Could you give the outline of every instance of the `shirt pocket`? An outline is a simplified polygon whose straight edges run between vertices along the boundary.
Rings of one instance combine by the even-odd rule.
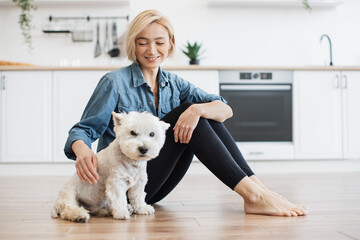
[[[141,103],[138,97],[131,92],[132,91],[126,91],[128,92],[121,93],[120,96],[121,96],[119,101],[117,105],[117,109],[119,113],[123,112],[128,113],[132,111],[142,112],[146,110],[145,109],[143,105]]]
[[[144,112],[145,110],[145,108],[144,107],[140,105],[130,106],[126,106],[119,104],[118,105],[117,109],[119,113],[123,113],[122,112],[128,113],[132,111],[140,112]]]

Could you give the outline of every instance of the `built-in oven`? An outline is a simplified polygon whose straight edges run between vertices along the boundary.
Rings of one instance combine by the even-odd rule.
[[[224,123],[236,142],[276,142],[291,143],[293,138],[292,131],[292,91],[293,71],[219,71],[220,91],[220,95],[227,100],[233,111],[233,117],[225,121]]]

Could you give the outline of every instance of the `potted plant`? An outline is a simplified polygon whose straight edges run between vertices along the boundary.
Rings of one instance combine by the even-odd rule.
[[[182,50],[183,53],[190,58],[190,62],[188,62],[192,65],[198,65],[200,60],[200,58],[199,58],[204,52],[205,51],[200,52],[200,50],[202,46],[202,44],[200,44],[195,41],[194,44],[190,44],[190,42],[187,42],[187,45],[185,50]]]
[[[309,6],[309,1],[307,0],[303,0],[302,2],[305,9],[309,11],[309,13],[312,9],[310,5]]]
[[[32,17],[31,14],[30,16],[31,10],[35,10],[38,8],[33,3],[34,0],[12,0],[12,1],[16,6],[20,8],[21,12],[18,22],[24,38],[24,42],[28,45],[29,50],[32,50],[33,48],[32,46],[31,29],[33,29],[31,22]]]

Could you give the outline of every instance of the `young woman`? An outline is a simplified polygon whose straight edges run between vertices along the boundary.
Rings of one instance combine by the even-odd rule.
[[[81,180],[93,184],[98,180],[96,155],[90,148],[92,142],[99,138],[98,151],[106,147],[115,138],[111,116],[111,112],[147,111],[171,124],[171,128],[167,131],[166,142],[158,157],[150,161],[147,168],[148,180],[145,190],[147,194],[146,203],[155,203],[161,200],[175,188],[187,171],[195,154],[206,167],[225,184],[244,198],[244,209],[246,213],[286,216],[298,216],[307,214],[306,206],[293,204],[267,188],[262,183],[255,175],[244,159],[232,137],[222,123],[232,116],[232,110],[222,97],[207,93],[174,74],[164,71],[159,67],[162,63],[173,51],[175,47],[174,31],[168,19],[156,10],[149,10],[141,13],[131,22],[126,37],[126,48],[129,60],[134,61],[131,65],[106,74],[98,84],[84,111],[82,118],[69,132],[69,136],[65,146],[65,154],[71,159],[76,159],[76,167],[77,173]]]

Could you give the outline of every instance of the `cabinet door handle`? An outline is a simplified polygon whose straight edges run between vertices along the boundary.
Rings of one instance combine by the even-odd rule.
[[[5,84],[5,76],[2,76],[2,89],[5,90],[6,89]]]
[[[342,87],[343,89],[347,89],[347,83],[348,85],[347,80],[347,75],[343,75],[343,77],[342,81],[343,79],[342,83]]]
[[[335,85],[334,87],[337,89],[339,89],[340,85],[340,78],[339,74],[336,74],[335,82],[334,86]]]
[[[249,152],[249,155],[262,155],[265,153],[261,151],[252,151],[254,152]]]

